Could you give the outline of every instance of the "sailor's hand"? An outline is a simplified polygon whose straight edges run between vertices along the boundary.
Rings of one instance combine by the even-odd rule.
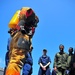
[[[55,72],[57,69],[57,67],[54,67]]]
[[[46,67],[45,66],[41,67],[44,69],[42,70],[46,70]]]

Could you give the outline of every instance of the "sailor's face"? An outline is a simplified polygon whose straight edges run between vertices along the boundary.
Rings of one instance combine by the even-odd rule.
[[[63,48],[65,47],[61,46],[59,47],[60,51],[63,51],[65,49]]]
[[[68,51],[70,52],[68,53],[70,53],[74,52],[73,51],[72,47],[71,49],[70,47]]]
[[[46,55],[48,53],[44,51],[43,50],[43,55]]]

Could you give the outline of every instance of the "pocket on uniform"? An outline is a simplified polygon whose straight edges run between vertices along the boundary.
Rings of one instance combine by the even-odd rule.
[[[29,50],[30,48],[30,42],[27,40],[23,38],[19,38],[17,43],[17,47],[22,49]]]

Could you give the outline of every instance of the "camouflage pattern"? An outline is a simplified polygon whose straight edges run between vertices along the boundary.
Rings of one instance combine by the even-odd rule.
[[[68,54],[64,52],[62,53],[58,52],[55,56],[54,63],[53,67],[57,67],[57,70],[56,75],[65,75],[65,70],[66,70],[68,66],[67,62]]]

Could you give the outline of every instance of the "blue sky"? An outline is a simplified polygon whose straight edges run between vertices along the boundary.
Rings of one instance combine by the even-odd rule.
[[[9,30],[8,25],[9,22],[12,17],[16,11],[20,9],[25,6],[30,7],[35,11],[39,18],[40,22],[38,24],[38,28],[37,26],[36,31],[32,41],[33,41],[33,45],[34,49],[32,53],[34,65],[33,63],[33,74],[31,75],[37,75],[39,67],[38,62],[39,57],[42,55],[42,51],[45,47],[48,51],[48,55],[50,56],[52,62],[50,66],[51,68],[53,67],[53,63],[55,54],[59,51],[59,45],[62,44],[65,46],[65,52],[68,52],[68,48],[71,47],[75,48],[75,0],[1,0],[0,3],[0,34],[1,32],[0,39],[0,67],[4,68],[5,64],[4,65],[5,54],[7,50],[7,41],[9,37],[9,34],[6,32]]]

